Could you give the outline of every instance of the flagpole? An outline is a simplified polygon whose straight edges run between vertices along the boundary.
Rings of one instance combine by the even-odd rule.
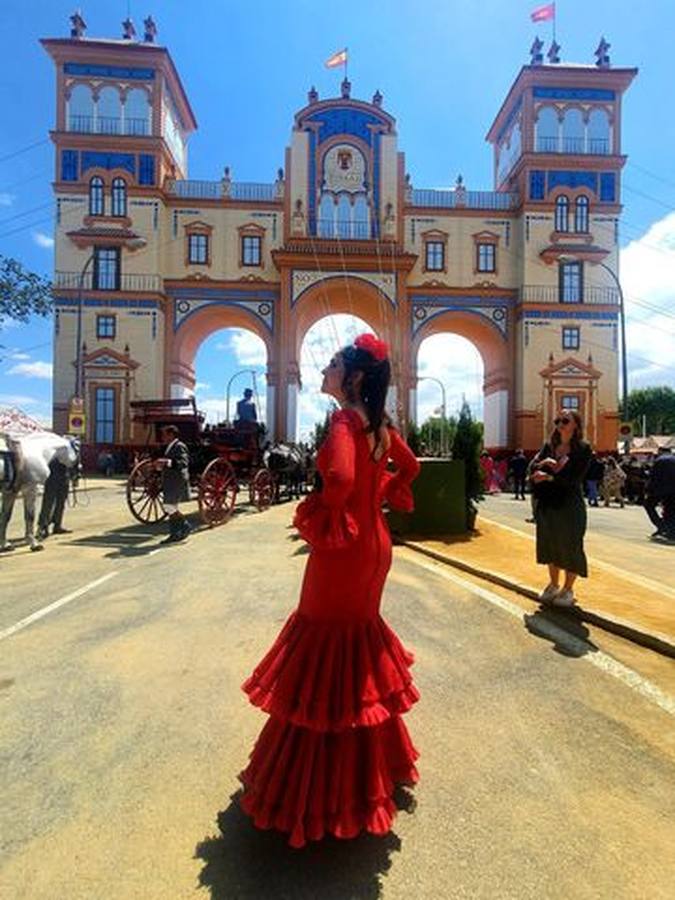
[[[344,77],[347,81],[348,79],[348,49],[349,48],[345,47],[345,51],[344,72]]]
[[[552,31],[552,39],[555,44],[556,42],[556,23],[557,13],[556,4],[554,1],[553,6]]]

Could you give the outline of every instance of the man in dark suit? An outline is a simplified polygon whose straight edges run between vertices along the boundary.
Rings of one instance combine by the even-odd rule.
[[[179,503],[189,499],[189,452],[187,446],[180,440],[178,428],[174,425],[168,425],[161,429],[162,438],[166,444],[162,457],[156,461],[156,466],[162,470],[162,486],[164,505],[169,515],[169,534],[162,543],[169,543],[184,540],[191,530],[188,521],[179,509]]]
[[[68,534],[72,531],[63,526],[63,517],[68,496],[71,473],[67,467],[54,457],[49,464],[50,473],[45,483],[41,509],[39,514],[37,535],[39,539],[43,540],[49,535],[49,525],[53,524],[53,534]]]
[[[662,448],[654,462],[647,484],[644,505],[648,516],[657,529],[652,537],[660,536],[675,540],[675,456],[669,448]],[[657,508],[660,504],[663,509],[660,516]]]
[[[509,461],[509,467],[513,478],[514,488],[514,499],[520,499],[525,500],[525,489],[527,477],[527,472],[529,463],[522,449],[517,449],[515,454]]]

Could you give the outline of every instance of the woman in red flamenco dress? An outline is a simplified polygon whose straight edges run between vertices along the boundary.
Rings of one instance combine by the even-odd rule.
[[[241,778],[244,788],[240,803],[258,828],[273,828],[289,834],[289,845],[298,847],[329,834],[348,839],[364,831],[380,835],[389,832],[395,812],[393,793],[396,784],[417,782],[416,751],[401,717],[419,697],[409,671],[413,658],[379,614],[381,594],[392,559],[391,538],[382,513],[382,503],[404,511],[412,511],[411,483],[419,471],[419,463],[396,430],[389,426],[384,407],[390,374],[387,346],[372,335],[363,335],[335,355],[323,373],[322,392],[334,395],[342,408],[332,415],[329,433],[316,459],[323,486],[299,505],[293,523],[311,547],[298,608],[291,614],[273,645],[243,686],[251,702],[269,714]],[[396,474],[386,470],[389,459],[397,466]]]

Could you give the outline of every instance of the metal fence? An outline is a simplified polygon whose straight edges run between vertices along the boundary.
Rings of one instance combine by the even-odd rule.
[[[162,290],[162,278],[157,274],[131,273],[123,273],[116,276],[106,271],[96,278],[97,274],[88,270],[82,280],[82,290],[104,290],[134,292],[158,292]],[[56,271],[54,278],[54,289],[79,290],[82,276],[81,272]]]
[[[595,286],[582,286],[578,288],[569,286],[562,289],[557,285],[527,285],[521,289],[521,298],[523,302],[545,303],[596,304],[619,305],[619,294],[617,289],[613,287]]]
[[[489,210],[501,210],[517,208],[518,203],[518,195],[510,192],[481,191],[468,191],[460,192],[452,190],[412,189],[411,205],[423,207],[456,208],[482,209]]]

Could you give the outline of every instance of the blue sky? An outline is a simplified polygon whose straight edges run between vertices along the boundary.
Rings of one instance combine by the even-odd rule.
[[[190,144],[190,177],[216,180],[227,163],[238,181],[271,181],[283,159],[295,112],[304,105],[308,88],[314,83],[322,96],[336,95],[341,73],[324,69],[323,60],[336,50],[348,45],[353,96],[369,99],[378,87],[384,95],[384,107],[398,119],[399,142],[416,187],[450,186],[460,171],[470,189],[491,189],[491,153],[483,138],[536,34],[549,43],[550,25],[532,25],[528,13],[539,3],[526,0],[446,0],[320,3],[297,0],[240,3],[194,0],[190,3],[131,0],[131,14],[140,30],[143,17],[151,12],[159,28],[158,40],[170,48],[200,125]],[[610,40],[613,65],[639,66],[640,72],[624,100],[623,146],[630,159],[624,173],[624,199],[622,273],[628,300],[631,382],[675,384],[675,139],[672,101],[675,6],[671,0],[650,0],[642,4],[621,0],[558,0],[557,34],[563,61],[591,62],[600,34]],[[66,36],[74,4],[48,0],[6,0],[0,7],[0,30],[6,42],[0,92],[4,116],[0,139],[0,252],[21,259],[30,269],[50,275],[52,269],[51,187],[53,152],[47,136],[55,115],[53,65],[37,41],[44,36]],[[50,390],[51,328],[45,321],[4,329],[0,341],[7,349],[0,365],[0,404],[15,401],[41,415],[48,414]],[[199,350],[197,363],[200,397],[214,409],[232,372],[255,357],[250,339],[225,332],[214,335]],[[479,406],[480,365],[470,351],[459,370],[442,370],[442,359],[449,359],[446,336],[420,360],[427,374],[440,374],[456,399],[464,392]],[[90,0],[81,5],[90,36],[119,37],[127,0]],[[423,414],[439,403],[432,384],[427,382],[420,392]],[[306,420],[319,410],[310,404],[302,409]]]

